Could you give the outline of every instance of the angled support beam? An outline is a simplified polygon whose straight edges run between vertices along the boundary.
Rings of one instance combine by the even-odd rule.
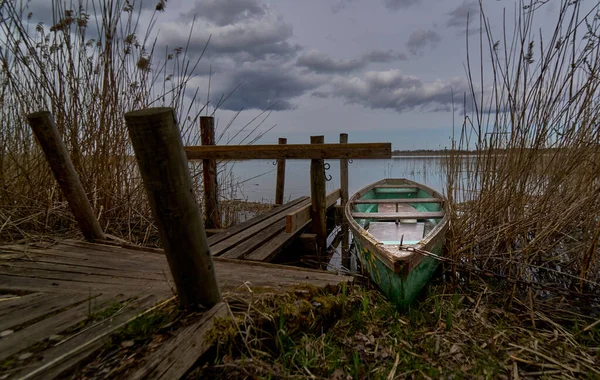
[[[97,240],[105,240],[106,237],[99,223],[71,160],[65,145],[59,133],[51,113],[47,111],[42,111],[28,115],[27,119],[45,155],[47,161],[66,199],[82,233],[85,238],[90,241]]]
[[[143,181],[168,262],[177,290],[181,307],[213,306],[221,300],[220,293],[215,276],[214,266],[207,241],[202,215],[194,197],[193,188],[180,133],[173,108],[150,108],[125,114],[125,119]]]

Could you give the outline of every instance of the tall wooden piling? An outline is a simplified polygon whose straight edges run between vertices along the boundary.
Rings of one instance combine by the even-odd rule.
[[[284,200],[285,175],[286,163],[286,159],[277,159],[277,171],[276,188],[275,205],[282,205]],[[287,144],[287,138],[279,138],[277,142],[281,145]]]
[[[208,229],[220,228],[221,220],[218,204],[217,164],[215,159],[203,159],[203,177],[204,197],[205,227]],[[200,119],[201,141],[201,146],[210,146],[215,145],[214,116],[202,116]]]
[[[324,163],[324,159],[312,159],[311,162],[310,176],[311,186],[311,208],[313,228],[313,232],[317,234],[317,244],[319,255],[323,254],[326,244],[327,231],[326,220],[326,212],[327,208],[326,203],[326,183]],[[310,140],[311,144],[324,144],[324,136],[311,136]]]
[[[345,210],[349,197],[349,192],[348,159],[340,159],[340,182],[341,196],[342,218],[341,230],[342,236],[342,242],[341,246],[342,250],[342,265],[346,268],[350,268],[349,239],[349,229],[348,222],[345,217]],[[340,144],[348,144],[348,134],[344,133],[340,133]]]
[[[180,133],[172,108],[152,108],[126,113],[125,119],[149,201],[177,290],[180,305],[184,307],[194,307],[198,305],[209,307],[220,301],[220,293],[215,276],[214,267],[205,232],[202,215],[194,197],[191,179]]]
[[[103,240],[106,238],[94,213],[88,198],[78,176],[65,145],[61,138],[51,113],[47,111],[42,111],[28,115],[27,119],[45,155],[47,161],[66,199],[84,237],[88,240]]]

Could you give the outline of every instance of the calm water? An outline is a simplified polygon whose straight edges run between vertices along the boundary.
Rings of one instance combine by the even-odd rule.
[[[443,193],[445,186],[445,157],[395,157],[391,159],[367,160],[354,160],[349,165],[349,189],[350,195],[367,185],[384,178],[407,178],[429,186]],[[220,178],[221,184],[228,183],[224,188],[234,188],[233,193],[229,194],[229,198],[234,198],[260,202],[273,202],[275,197],[276,169],[273,161],[254,160],[250,161],[229,162],[221,167],[222,172]],[[310,195],[310,160],[288,160],[286,164],[285,201],[306,195]],[[326,184],[328,192],[338,188],[340,183],[339,160],[326,161],[330,168],[325,173],[332,178]]]

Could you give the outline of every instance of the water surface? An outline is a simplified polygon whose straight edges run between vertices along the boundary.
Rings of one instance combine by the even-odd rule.
[[[389,159],[378,159],[356,160],[351,161],[349,165],[349,189],[350,195],[368,185],[384,178],[407,178],[426,185],[444,194],[446,180],[445,169],[445,157],[433,156],[421,156],[419,157],[396,157]],[[222,188],[234,190],[228,197],[260,202],[273,202],[275,197],[276,171],[275,161],[257,160],[246,161],[228,162],[221,167],[222,172],[220,181],[229,185]],[[284,197],[286,201],[300,197],[310,195],[310,160],[287,160],[286,165],[286,176]],[[326,160],[329,167],[325,174],[331,179],[326,183],[327,192],[332,191],[340,186],[340,179],[339,160]]]

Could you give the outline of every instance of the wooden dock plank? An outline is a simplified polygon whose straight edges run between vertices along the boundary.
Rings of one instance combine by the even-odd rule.
[[[224,240],[244,230],[245,229],[263,221],[271,217],[287,210],[297,205],[310,199],[309,197],[304,196],[291,201],[283,205],[261,214],[249,220],[236,225],[228,229],[221,233],[212,236],[207,239],[209,244],[211,246]]]
[[[4,290],[19,291],[42,292],[71,293],[75,291],[84,293],[95,292],[106,292],[114,294],[125,293],[135,295],[144,293],[151,289],[154,290],[169,287],[166,281],[150,288],[146,286],[142,287],[137,286],[90,283],[85,282],[83,283],[75,281],[57,280],[38,278],[34,276],[22,276],[0,273],[0,289]]]
[[[241,259],[247,257],[245,256],[257,249],[259,249],[264,246],[266,242],[275,237],[280,235],[285,229],[285,219],[278,222],[258,233],[248,240],[244,241],[244,244],[240,244],[224,253],[219,257],[234,259]]]
[[[109,335],[134,319],[150,311],[160,301],[168,297],[168,293],[145,295],[132,300],[125,305],[122,311],[93,325],[89,328],[69,336],[65,336],[61,344],[52,346],[41,353],[37,353],[25,362],[26,367],[21,371],[15,374],[14,378],[25,379],[45,379],[58,377],[70,369],[79,362],[90,357],[109,340]],[[114,297],[113,301],[124,301],[124,299]]]
[[[47,314],[52,313],[81,302],[91,297],[80,294],[58,294],[36,293],[44,297],[34,299],[29,303],[24,304],[11,308],[8,312],[3,314],[0,320],[0,331],[14,328],[41,317]]]
[[[131,380],[152,379],[177,379],[182,377],[194,364],[211,346],[213,342],[206,339],[206,334],[214,325],[215,318],[227,317],[228,313],[227,305],[224,303],[219,303],[205,313],[200,320],[193,324],[178,331],[176,336],[171,340],[167,342],[149,356],[145,363],[130,378]]]
[[[129,271],[161,275],[164,268],[164,257],[154,260],[144,257],[152,255],[138,252],[139,256],[135,258],[124,258],[118,255],[108,256],[104,258],[94,254],[93,250],[61,245],[44,250],[35,250],[28,248],[28,257],[22,257],[21,260],[26,261],[35,261],[51,263],[63,263],[70,264],[76,267],[83,267],[96,268],[108,270],[119,270],[122,272]],[[141,261],[145,265],[140,265]],[[14,259],[10,261],[14,263]]]
[[[125,279],[138,280],[144,280],[155,281],[157,277],[156,274],[145,272],[132,272],[117,268],[111,268],[109,269],[93,267],[85,267],[70,265],[67,263],[50,263],[38,260],[34,261],[19,261],[11,262],[10,267],[26,269],[39,269],[51,272],[71,273],[75,275],[92,275],[103,276],[112,278],[117,277]]]
[[[12,298],[2,299],[0,303],[0,317],[10,313],[23,307],[31,306],[43,302],[47,298],[47,294],[43,293],[33,293],[25,295],[17,296],[16,295]]]
[[[91,305],[86,302],[78,302],[78,305],[33,324],[15,332],[3,338],[0,345],[0,360],[4,360],[10,356],[19,352],[40,341],[48,338],[53,335],[59,334],[63,331],[87,319],[89,315]],[[114,301],[114,295],[110,294],[101,295],[96,298],[96,304],[100,309]],[[74,304],[65,296],[65,306]],[[80,294],[79,297],[83,296],[83,300],[86,297]],[[91,311],[97,311],[92,309]]]
[[[71,282],[75,284],[106,285],[112,285],[128,287],[146,287],[150,288],[156,286],[156,283],[163,282],[159,279],[150,280],[144,279],[137,280],[123,276],[109,276],[58,271],[52,270],[47,270],[43,268],[23,268],[15,265],[7,266],[0,265],[0,274],[10,275],[22,277],[44,279]]]
[[[211,253],[216,256],[217,256],[241,243],[246,241],[253,236],[267,228],[268,228],[280,221],[285,219],[285,213],[279,213],[247,228],[242,231],[215,245],[211,246]],[[306,200],[288,209],[290,213],[301,207],[305,206],[310,201]]]
[[[307,221],[306,224],[297,229],[294,233],[283,232],[256,249],[246,256],[246,260],[250,260],[268,262],[274,259],[276,255],[282,251],[291,241],[298,237],[305,227],[309,225],[311,221]]]
[[[409,219],[439,219],[444,217],[445,213],[444,211],[434,212],[420,212],[407,212],[385,213],[367,213],[353,212],[352,215],[355,219],[365,219],[386,220]]]

